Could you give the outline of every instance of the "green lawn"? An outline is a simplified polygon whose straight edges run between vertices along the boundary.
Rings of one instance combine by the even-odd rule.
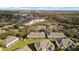
[[[24,40],[20,40],[15,43],[15,44],[10,47],[6,48],[3,48],[3,51],[12,51],[17,49],[20,48],[24,47],[27,43],[27,45],[38,42],[45,40],[47,39],[26,39]]]

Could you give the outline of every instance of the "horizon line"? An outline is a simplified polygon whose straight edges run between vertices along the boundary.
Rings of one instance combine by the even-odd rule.
[[[79,7],[0,7],[0,10],[79,10]]]

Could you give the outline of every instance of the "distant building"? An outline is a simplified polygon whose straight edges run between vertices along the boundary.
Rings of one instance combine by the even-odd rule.
[[[63,30],[64,28],[64,26],[60,25],[58,27],[59,30]]]
[[[52,30],[54,30],[52,29],[57,30],[57,26],[53,25],[49,26],[51,31]]]
[[[54,44],[49,41],[50,40],[45,40],[34,44],[37,51],[53,51],[55,49]]]
[[[44,32],[32,32],[28,34],[27,37],[28,38],[34,38],[38,39],[41,38],[45,38],[45,36]]]
[[[24,29],[24,26],[19,26],[19,29]]]
[[[42,30],[46,30],[46,26],[42,25],[40,25],[36,27],[36,31]]]
[[[5,47],[9,47],[14,44],[19,40],[19,38],[14,36],[8,36],[7,38],[3,40],[3,46]]]

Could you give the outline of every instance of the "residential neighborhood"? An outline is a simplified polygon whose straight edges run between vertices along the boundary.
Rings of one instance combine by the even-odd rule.
[[[35,11],[33,10],[29,11],[25,10],[27,11],[22,10],[24,11],[20,10],[22,11],[0,11],[1,12],[0,15],[0,51],[79,51],[79,22],[78,18],[79,20],[78,14],[79,12],[73,11],[72,12],[68,11],[55,11],[57,12],[53,11],[44,11],[46,12],[37,10]]]

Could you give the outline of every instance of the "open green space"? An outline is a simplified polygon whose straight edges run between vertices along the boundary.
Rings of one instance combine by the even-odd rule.
[[[45,40],[48,40],[46,39],[26,39],[22,40],[19,40],[13,45],[11,47],[3,48],[3,51],[12,51],[17,49],[20,48],[25,47],[23,46],[28,45],[38,42]]]

